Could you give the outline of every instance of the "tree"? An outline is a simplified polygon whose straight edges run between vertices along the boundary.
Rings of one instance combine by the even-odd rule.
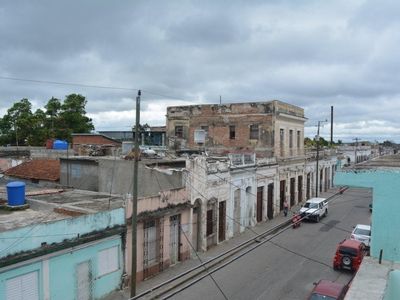
[[[59,116],[61,109],[62,104],[60,100],[56,98],[52,97],[45,106],[46,112],[45,111],[46,119],[46,127],[50,129],[49,131],[50,133],[50,137],[54,138],[56,137],[55,132],[55,128],[59,127],[57,123],[59,122]]]
[[[46,115],[44,111],[40,109],[38,109],[33,115],[31,121],[31,126],[32,130],[30,135],[28,135],[27,139],[27,143],[30,145],[40,146],[44,145],[47,139],[49,138],[50,134],[50,130],[45,126],[46,122]]]
[[[27,141],[28,136],[32,133],[32,119],[31,104],[28,99],[24,98],[18,102],[14,103],[12,107],[8,110],[6,115],[1,119],[0,124],[0,128],[2,135],[1,141],[5,144],[10,144],[25,145]]]
[[[79,94],[71,94],[66,96],[66,98],[61,106],[61,110],[59,116],[60,121],[59,134],[63,135],[63,138],[68,138],[66,139],[71,140],[71,133],[88,133],[94,129],[91,119],[86,116],[85,107],[87,103],[85,97]]]

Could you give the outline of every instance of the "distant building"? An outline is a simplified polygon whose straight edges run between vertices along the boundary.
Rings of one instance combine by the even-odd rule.
[[[248,151],[256,152],[257,157],[289,157],[304,155],[304,124],[305,120],[303,108],[275,100],[267,102],[258,102],[223,104],[198,105],[167,107],[167,136],[169,148],[178,149],[202,149],[214,153],[230,153]],[[204,138],[199,138],[202,134]]]

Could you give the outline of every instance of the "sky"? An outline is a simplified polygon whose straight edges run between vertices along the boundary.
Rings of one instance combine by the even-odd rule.
[[[1,0],[0,5],[0,116],[4,115],[13,103],[25,98],[30,100],[35,110],[44,106],[52,96],[63,100],[67,94],[78,93],[87,98],[86,112],[93,121],[96,131],[130,130],[135,121],[135,100],[138,89],[142,90],[141,105],[141,122],[155,126],[165,125],[166,106],[218,103],[228,103],[279,100],[304,108],[306,119],[305,136],[315,137],[318,121],[328,120],[321,129],[321,136],[330,139],[330,107],[334,106],[334,139],[350,142],[354,139],[377,141],[389,140],[400,142],[400,75],[400,21],[398,17],[400,2],[387,0],[376,1],[356,0],[236,1],[172,1],[107,1],[101,0],[17,1]]]

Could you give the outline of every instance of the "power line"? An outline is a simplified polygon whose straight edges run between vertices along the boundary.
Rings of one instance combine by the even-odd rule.
[[[140,90],[145,93],[166,98],[177,100],[188,101],[188,99],[184,99],[179,97],[172,96],[159,93],[148,90],[145,90],[137,88],[133,88],[113,86],[98,85],[90,84],[86,84],[71,82],[52,81],[48,80],[43,80],[23,78],[4,76],[0,76],[0,79],[5,80],[17,81],[22,82],[27,82],[43,84],[49,84],[67,86],[72,86],[89,88],[104,89],[115,90],[134,91],[138,91]]]
[[[86,84],[74,83],[64,82],[54,81],[42,80],[30,79],[13,77],[1,76],[0,75],[0,79],[7,80],[18,81],[25,82],[29,82],[45,84],[63,85],[68,86],[75,86],[92,88],[105,89],[121,90],[132,91],[137,91],[140,89],[122,87],[110,86],[94,85]]]

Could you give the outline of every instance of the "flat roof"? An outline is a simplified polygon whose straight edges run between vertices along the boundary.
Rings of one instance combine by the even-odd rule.
[[[14,210],[0,209],[0,232],[36,224],[71,218],[82,215],[95,213],[123,207],[124,201],[123,197],[119,195],[112,195],[105,193],[101,193],[89,191],[72,189],[51,189],[34,185],[27,183],[25,188],[26,196],[26,203],[30,205],[29,209],[21,210]],[[0,181],[0,200],[4,205],[7,201],[6,184],[7,182],[2,178]]]

